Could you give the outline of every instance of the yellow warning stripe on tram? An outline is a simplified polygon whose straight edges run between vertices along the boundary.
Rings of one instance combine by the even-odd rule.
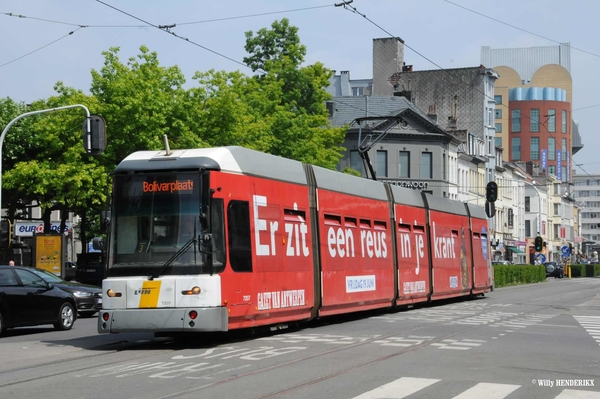
[[[156,308],[158,304],[159,297],[161,284],[161,281],[154,280],[152,281],[144,281],[142,287],[142,291],[140,297],[139,308]]]

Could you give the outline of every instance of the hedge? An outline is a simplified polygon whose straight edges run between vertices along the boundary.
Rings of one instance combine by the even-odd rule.
[[[494,274],[495,286],[496,288],[514,285],[534,283],[541,282],[546,280],[545,266],[523,265],[494,265]]]
[[[589,277],[600,276],[600,264],[589,264],[585,265],[578,264],[570,266],[571,270],[571,277]]]

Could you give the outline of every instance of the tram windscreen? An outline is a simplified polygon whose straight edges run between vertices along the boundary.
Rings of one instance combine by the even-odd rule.
[[[170,267],[160,271],[164,275],[209,273],[198,243],[191,245],[184,251],[178,253],[183,247],[200,234],[202,228],[200,219],[201,201],[201,176],[197,173],[165,173],[141,174],[121,176],[115,176],[112,222],[112,233],[110,247],[109,276],[150,275],[162,269],[166,262],[175,257]]]

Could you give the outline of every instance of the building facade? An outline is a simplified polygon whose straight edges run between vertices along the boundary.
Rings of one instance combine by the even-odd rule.
[[[578,206],[578,223],[580,227],[580,234],[577,238],[576,242],[581,251],[581,255],[589,259],[593,251],[600,251],[600,175],[581,175],[573,174],[573,196]]]

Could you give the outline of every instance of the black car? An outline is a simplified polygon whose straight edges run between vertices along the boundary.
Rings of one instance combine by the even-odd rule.
[[[0,336],[7,328],[53,324],[56,330],[70,330],[77,318],[75,298],[69,293],[50,282],[42,278],[30,268],[25,267],[0,265]]]
[[[546,270],[546,277],[564,278],[564,266],[556,262],[545,262],[543,264]]]
[[[106,276],[106,264],[104,256],[101,252],[92,252],[79,254],[78,253],[75,279],[82,283],[100,286],[102,285],[102,281]]]
[[[96,286],[67,281],[52,273],[42,269],[30,268],[30,270],[38,275],[46,281],[73,295],[76,303],[78,315],[83,318],[92,316],[100,310],[102,309],[102,289]]]
[[[71,261],[66,261],[64,265],[64,278],[66,281],[70,281],[76,278],[76,263]]]

